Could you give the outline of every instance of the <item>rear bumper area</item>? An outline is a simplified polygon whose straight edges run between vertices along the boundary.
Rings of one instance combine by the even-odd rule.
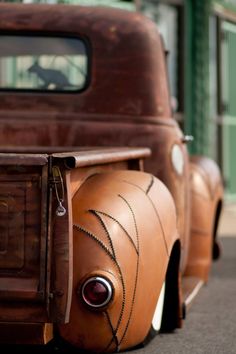
[[[0,325],[0,334],[1,332],[0,341],[1,344],[11,344],[12,342],[13,332],[14,334],[14,344],[36,344],[36,345],[48,343],[53,337],[53,324],[49,323],[20,323],[1,322]]]

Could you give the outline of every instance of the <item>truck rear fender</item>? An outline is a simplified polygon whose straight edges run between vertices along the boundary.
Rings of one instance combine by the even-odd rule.
[[[173,246],[178,239],[174,202],[168,190],[161,181],[149,174],[135,171],[116,171],[93,175],[86,180],[74,195],[72,202],[73,220],[73,277],[71,309],[69,323],[59,325],[59,332],[64,339],[81,349],[106,352],[125,349],[134,346],[143,341],[149,331],[155,306],[166,274],[170,255]],[[111,284],[112,296],[109,302],[100,308],[95,309],[84,301],[84,288],[93,279],[100,281],[102,277]]]

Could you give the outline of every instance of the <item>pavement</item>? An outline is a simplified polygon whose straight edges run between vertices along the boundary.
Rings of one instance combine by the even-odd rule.
[[[220,237],[236,237],[236,204],[234,203],[225,202],[224,205],[222,215],[220,219],[219,225],[218,234]]]

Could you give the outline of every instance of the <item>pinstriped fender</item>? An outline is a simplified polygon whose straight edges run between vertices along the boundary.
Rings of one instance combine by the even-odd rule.
[[[154,310],[166,273],[170,252],[177,238],[175,207],[173,200],[169,192],[162,182],[147,173],[132,171],[119,171],[107,173],[97,174],[87,179],[74,196],[72,201],[73,217],[73,290],[69,324],[59,325],[59,330],[62,337],[74,345],[82,349],[103,352],[109,352],[125,349],[136,345],[144,340],[150,328]],[[94,275],[106,277],[110,282],[114,290],[114,295],[111,302],[100,310],[92,310],[85,306],[81,297],[81,287],[85,280]]]
[[[191,225],[190,246],[186,275],[195,276],[201,278],[205,283],[208,279],[214,245],[216,242],[216,235],[218,220],[223,198],[223,188],[220,171],[216,163],[212,160],[208,158],[200,156],[191,157],[191,162],[190,166],[191,172],[191,182],[190,180],[191,190],[192,207],[191,218]]]

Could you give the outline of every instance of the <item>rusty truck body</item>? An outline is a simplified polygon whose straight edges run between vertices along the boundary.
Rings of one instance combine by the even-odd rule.
[[[56,333],[75,346],[89,351],[110,352],[131,348],[143,342],[150,333],[182,327],[183,304],[188,305],[187,294],[207,281],[212,259],[219,254],[216,232],[222,204],[223,192],[220,172],[216,164],[206,157],[188,155],[186,144],[189,138],[183,134],[172,114],[163,42],[155,24],[140,14],[106,8],[53,5],[0,4],[0,238],[0,342],[43,344],[51,340]]]

